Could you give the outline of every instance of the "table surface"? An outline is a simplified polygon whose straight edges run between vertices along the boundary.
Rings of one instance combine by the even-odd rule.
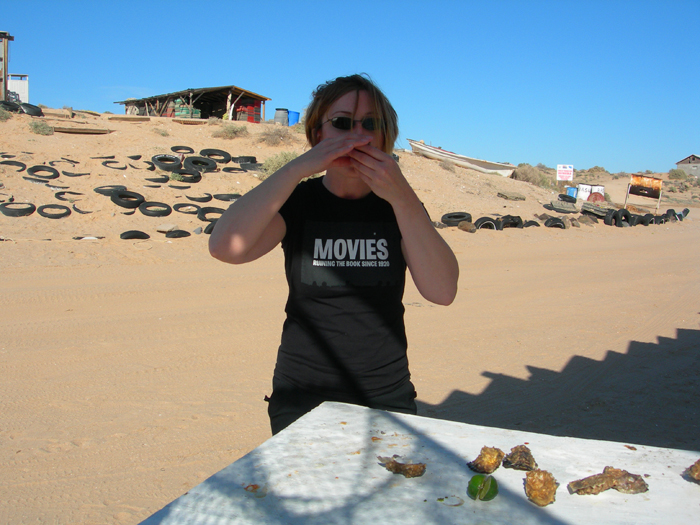
[[[700,458],[700,452],[678,450],[623,443],[562,437],[485,427],[369,409],[347,404],[327,402],[142,522],[142,525],[195,523],[218,524],[457,524],[581,524],[602,523],[619,524],[698,523],[700,512],[700,484],[687,477],[686,469]],[[469,479],[475,474],[466,465],[486,446],[498,447],[507,454],[513,446],[527,444],[540,468],[551,472],[559,484],[555,503],[541,508],[528,501],[524,491],[525,472],[500,467],[493,475],[500,485],[499,496],[488,502],[470,500],[465,492]],[[650,491],[632,496],[611,489],[598,495],[570,495],[566,487],[569,482],[602,472],[607,465],[644,475]],[[387,471],[376,458],[398,455],[397,461],[426,462],[427,468],[423,477],[409,478]]]

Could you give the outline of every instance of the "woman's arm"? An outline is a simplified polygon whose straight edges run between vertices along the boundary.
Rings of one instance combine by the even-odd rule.
[[[354,159],[356,168],[375,194],[386,200],[392,205],[402,236],[402,248],[406,262],[418,290],[425,299],[437,304],[448,305],[452,303],[456,295],[459,270],[456,258],[450,247],[439,234],[432,224],[419,199],[404,177],[395,161],[385,153],[370,146],[355,148],[349,155]]]
[[[348,133],[340,137],[324,140],[280,169],[256,187],[235,201],[218,220],[209,240],[209,250],[212,256],[224,262],[238,264],[252,261],[271,251],[283,238],[286,232],[286,226],[279,210],[302,179],[325,170],[336,158],[347,155],[353,148],[367,143],[372,137]]]

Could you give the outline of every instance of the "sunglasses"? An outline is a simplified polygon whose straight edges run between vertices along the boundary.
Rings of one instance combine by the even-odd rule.
[[[331,118],[324,122],[331,122],[331,124],[334,128],[345,131],[350,131],[357,122],[361,122],[363,130],[374,131],[381,129],[382,125],[381,119],[369,117],[359,120],[354,120],[350,117],[340,116]]]

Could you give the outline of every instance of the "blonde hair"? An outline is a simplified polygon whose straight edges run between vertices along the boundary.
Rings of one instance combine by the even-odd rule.
[[[367,74],[356,74],[349,76],[336,78],[318,86],[312,95],[312,100],[306,111],[305,124],[305,129],[307,140],[312,147],[318,143],[318,133],[323,123],[322,119],[332,104],[341,97],[350,92],[367,91],[374,106],[374,111],[381,121],[381,131],[384,141],[383,149],[385,153],[391,154],[398,135],[398,116],[392,105],[384,94],[372,81]]]

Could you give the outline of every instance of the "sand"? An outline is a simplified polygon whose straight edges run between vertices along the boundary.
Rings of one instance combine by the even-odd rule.
[[[0,523],[137,523],[270,437],[264,396],[269,393],[286,297],[282,252],[279,248],[252,264],[232,267],[209,257],[206,234],[168,240],[155,229],[167,222],[189,231],[207,225],[193,216],[175,212],[164,219],[128,214],[92,188],[121,183],[153,200],[174,204],[194,193],[243,193],[260,182],[252,173],[210,173],[189,190],[143,188],[146,164],[125,157],[141,153],[144,161],[177,145],[224,149],[234,156],[253,155],[261,161],[282,150],[304,151],[302,135],[293,144],[270,147],[255,140],[268,125],[247,124],[250,136],[232,140],[211,138],[215,126],[182,125],[158,117],[142,123],[115,122],[106,115],[81,119],[89,126],[112,128],[110,135],[35,135],[28,131],[29,116],[18,116],[0,125],[0,151],[32,166],[66,157],[80,162],[78,170],[63,162],[56,169],[91,172],[89,176],[51,181],[83,194],[75,205],[92,213],[53,220],[34,215],[21,218],[0,217],[0,280],[3,302],[0,324]],[[461,270],[458,297],[449,308],[427,304],[408,279],[405,299],[411,368],[421,415],[498,427],[700,451],[700,339],[698,329],[700,210],[688,194],[670,194],[660,208],[691,209],[685,221],[647,227],[619,228],[596,224],[567,229],[535,228],[469,233],[451,227],[439,230],[458,256]],[[474,216],[557,214],[544,208],[557,194],[525,183],[463,169],[445,170],[437,162],[399,151],[400,165],[435,221],[447,212],[468,211]],[[24,180],[11,166],[0,166],[1,193],[12,194],[17,202],[58,203],[51,189]],[[615,203],[624,203],[627,179],[600,178]],[[108,155],[142,169],[113,170],[92,157]],[[134,228],[150,233],[148,241],[120,240],[118,234]],[[520,192],[527,200],[514,202],[496,196],[500,191]],[[652,210],[655,202],[637,197],[631,201]],[[225,202],[213,201],[207,205],[225,207]]]

